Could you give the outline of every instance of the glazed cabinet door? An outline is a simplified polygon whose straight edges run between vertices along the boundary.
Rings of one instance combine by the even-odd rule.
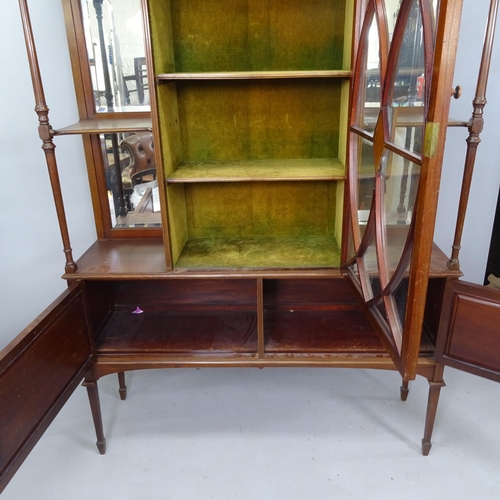
[[[431,252],[440,173],[447,120],[461,4],[444,0],[367,0],[364,11],[359,15],[360,35],[355,60],[349,133],[349,177],[346,194],[343,259],[345,272],[357,290],[366,308],[367,313],[404,378],[414,378],[419,349]]]
[[[438,362],[474,374],[500,382],[500,290],[455,280],[449,280],[445,292],[438,334],[435,357]]]
[[[74,390],[80,383],[91,366],[92,360],[93,341],[91,337],[83,285],[76,283],[70,286],[54,303],[9,344],[0,354],[0,492],[2,491],[48,427]]]

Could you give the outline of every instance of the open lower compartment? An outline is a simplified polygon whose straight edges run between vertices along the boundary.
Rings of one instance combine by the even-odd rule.
[[[265,363],[286,356],[291,364],[302,359],[343,358],[389,358],[379,338],[366,318],[349,283],[340,276],[335,278],[178,279],[167,279],[87,282],[91,315],[96,336],[97,353],[109,360],[123,358],[140,361],[150,357],[160,363],[190,360],[206,363],[227,359],[239,360],[240,364]],[[426,338],[423,343],[423,352],[432,352],[432,346]]]
[[[267,356],[290,355],[304,353],[321,355],[330,354],[374,354],[383,355],[385,350],[378,336],[363,313],[359,301],[347,281],[343,279],[318,279],[276,280],[264,280],[264,313],[265,351]]]
[[[252,280],[199,280],[152,280],[96,282],[89,284],[94,288],[100,288],[107,304],[102,307],[102,300],[89,305],[94,310],[93,319],[98,353],[105,355],[137,355],[162,354],[168,357],[207,355],[246,356],[255,354],[257,350],[256,282]]]
[[[86,283],[92,320],[96,336],[98,354],[105,356],[158,356],[168,359],[239,358],[244,365],[246,359],[258,359],[263,362],[282,356],[299,359],[301,355],[310,356],[388,356],[377,334],[366,318],[355,294],[346,280],[340,277],[334,278],[183,279],[108,281],[90,281]],[[430,353],[434,349],[426,335],[422,343],[422,352]],[[262,279],[262,295],[259,290]],[[427,315],[432,318],[432,310]]]

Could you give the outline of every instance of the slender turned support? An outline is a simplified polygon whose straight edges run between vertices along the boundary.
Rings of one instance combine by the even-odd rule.
[[[475,96],[473,102],[473,112],[469,128],[469,136],[467,139],[467,149],[457,219],[454,241],[452,247],[452,254],[446,266],[452,270],[460,270],[459,253],[461,246],[461,241],[474,167],[478,145],[481,142],[480,135],[483,129],[483,111],[486,104],[486,91],[491,59],[495,31],[496,19],[498,11],[499,0],[491,0],[482,55]]]
[[[403,379],[402,384],[400,388],[400,396],[402,401],[406,401],[409,393],[409,381]]]
[[[437,409],[441,388],[445,386],[444,380],[443,379],[444,365],[436,365],[432,379],[429,379],[429,390],[428,401],[425,425],[424,434],[422,441],[422,454],[426,457],[429,453],[432,445],[431,440]]]
[[[87,390],[89,400],[96,433],[97,440],[96,444],[100,454],[105,454],[106,450],[106,441],[103,430],[101,410],[97,382],[91,370],[86,376],[83,385]]]
[[[49,109],[45,101],[44,93],[32,29],[26,0],[19,0],[22,21],[26,44],[27,52],[31,74],[36,105],[35,110],[38,116],[39,122],[39,136],[43,143],[42,148],[45,154],[55,205],[58,220],[63,243],[63,249],[66,257],[65,273],[70,274],[77,272],[77,266],[73,259],[60,183],[55,153],[55,146],[52,140],[52,128],[50,124],[48,115]]]
[[[121,400],[126,400],[127,392],[127,387],[125,381],[125,374],[124,372],[120,372],[118,373],[119,387],[119,392]]]

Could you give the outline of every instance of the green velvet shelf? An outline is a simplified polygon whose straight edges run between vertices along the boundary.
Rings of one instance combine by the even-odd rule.
[[[286,159],[252,160],[219,161],[207,162],[182,162],[166,180],[170,183],[209,182],[233,182],[256,181],[267,181],[342,180],[345,176],[345,168],[339,160],[327,158],[315,158],[313,159]]]
[[[252,237],[242,238],[220,237],[192,238],[187,241],[175,265],[176,269],[205,269],[246,268],[250,269],[263,268],[314,268],[339,267],[340,261],[339,249],[334,236],[302,236],[300,237]]]

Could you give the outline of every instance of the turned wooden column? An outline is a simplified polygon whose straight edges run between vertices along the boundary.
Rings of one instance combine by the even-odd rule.
[[[483,114],[484,108],[487,102],[486,97],[486,91],[492,53],[499,0],[491,0],[485,36],[484,40],[483,49],[475,96],[473,100],[473,113],[469,125],[469,136],[466,141],[467,147],[462,184],[457,219],[457,221],[451,257],[447,264],[449,270],[460,270],[459,255],[464,224],[478,145],[481,141],[480,136],[484,125]]]
[[[19,0],[20,10],[28,57],[36,105],[35,110],[38,116],[39,124],[39,136],[42,141],[42,148],[45,154],[54,201],[66,258],[65,271],[67,274],[77,272],[77,266],[73,259],[62,194],[59,177],[55,151],[55,146],[52,139],[52,128],[49,121],[49,109],[46,103],[34,40],[27,4],[27,0]]]

